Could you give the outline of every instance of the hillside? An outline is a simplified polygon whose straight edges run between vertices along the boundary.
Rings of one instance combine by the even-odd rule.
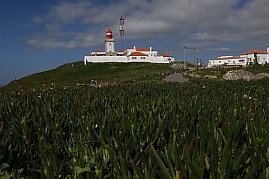
[[[182,70],[182,62],[170,64],[137,63],[88,63],[86,65],[81,61],[77,62],[69,63],[62,65],[55,69],[34,74],[24,77],[18,80],[11,81],[8,85],[0,88],[0,94],[7,93],[14,91],[44,90],[54,88],[64,88],[74,86],[103,86],[124,83],[131,83],[145,81],[161,81],[169,74]],[[235,68],[227,68],[227,67],[219,69],[215,68],[203,69],[194,69],[193,65],[188,63],[188,71],[184,73],[184,77],[190,78],[190,79],[195,81],[204,79],[208,76],[215,76],[217,80],[222,80],[224,74],[231,70],[236,70],[240,69],[251,72],[254,74],[261,73],[269,73],[269,69],[268,66],[255,66]],[[177,66],[180,68],[173,68],[170,66]]]
[[[10,82],[7,86],[1,88],[0,93],[15,91],[27,90],[40,89],[45,89],[57,87],[65,87],[79,85],[94,85],[93,84],[103,85],[119,83],[127,83],[139,81],[151,81],[160,80],[173,71],[169,64],[163,64],[141,63],[88,63],[85,67],[84,62],[80,61],[78,62],[65,64],[55,69],[51,70],[30,75],[15,81]]]

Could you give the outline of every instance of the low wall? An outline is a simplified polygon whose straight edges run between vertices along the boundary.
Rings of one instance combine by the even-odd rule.
[[[131,57],[121,56],[85,56],[84,59],[85,66],[87,62],[98,63],[116,62],[128,63],[129,62],[139,62],[156,63],[170,63],[168,59],[163,57],[146,57],[146,59],[132,59]]]

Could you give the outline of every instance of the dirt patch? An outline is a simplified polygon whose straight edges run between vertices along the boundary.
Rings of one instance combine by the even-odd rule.
[[[171,74],[167,76],[166,77],[164,80],[164,81],[171,82],[177,82],[181,83],[186,82],[190,79],[183,77],[182,73],[174,73],[172,74]]]

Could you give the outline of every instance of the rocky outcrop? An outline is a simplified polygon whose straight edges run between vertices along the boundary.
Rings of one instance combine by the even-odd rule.
[[[175,63],[171,65],[171,68],[182,70],[184,69],[184,64],[176,63]]]
[[[262,79],[266,77],[269,77],[269,74],[267,73],[260,73],[256,74],[256,75],[248,71],[242,70],[235,70],[227,72],[224,76],[223,74],[223,79],[228,80],[240,80],[240,79],[248,81],[253,80],[258,80]]]
[[[225,74],[223,75],[223,79],[228,80],[240,80],[240,79],[248,81],[256,79],[256,76],[252,73],[248,71],[242,70],[232,70],[234,71],[229,71]]]

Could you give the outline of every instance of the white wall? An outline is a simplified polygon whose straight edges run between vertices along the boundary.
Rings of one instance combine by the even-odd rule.
[[[135,58],[137,59],[131,58],[135,56],[132,56],[128,57],[124,56],[85,56],[84,59],[85,66],[87,62],[97,63],[114,62],[122,62],[126,63],[131,62],[140,62],[157,63],[170,63],[169,58],[170,57],[145,57],[145,59],[141,59],[140,55]],[[171,58],[171,62],[173,62],[175,61],[174,58]]]
[[[268,54],[257,54],[257,60],[259,64],[265,64],[268,60]]]
[[[244,65],[246,64],[246,60],[245,60],[241,58],[234,58],[226,59],[218,58],[220,59],[209,60],[207,67],[211,67],[223,65],[231,66],[235,66]],[[242,61],[243,60],[245,61]]]
[[[268,64],[268,54],[257,54],[257,58],[258,64],[265,64],[266,61]],[[248,64],[250,63],[254,63],[254,62],[255,57],[254,54],[248,54],[246,55],[241,55],[241,57],[245,59],[245,60]]]
[[[86,66],[86,62],[98,63],[109,62],[128,62],[126,57],[124,56],[85,56],[84,58],[84,62]]]
[[[245,55],[240,55],[240,58],[236,59],[224,59],[226,60],[219,58],[220,59],[209,60],[208,65],[208,67],[210,67],[222,65],[226,64],[227,65],[241,65],[254,64],[254,58],[255,60],[254,54],[249,54]],[[268,54],[257,54],[257,59],[259,64],[265,64],[266,62],[269,63],[269,61]]]
[[[226,56],[218,57],[219,58],[219,59],[210,60],[209,59],[208,66],[209,67],[211,67],[221,65],[225,63],[229,63],[227,65],[234,65],[233,61],[235,61],[235,64],[242,65],[246,65],[252,63],[253,65],[255,59],[254,54],[243,54],[245,55],[240,55],[240,59],[231,59],[224,60],[220,58],[225,58],[230,56]],[[268,63],[269,65],[269,46],[267,49],[267,54],[257,54],[257,60],[259,64],[263,64]],[[243,63],[242,61],[243,59],[244,61]],[[231,61],[229,62],[228,60],[229,60]],[[240,61],[238,60],[242,60]],[[219,62],[220,61],[222,62]]]

